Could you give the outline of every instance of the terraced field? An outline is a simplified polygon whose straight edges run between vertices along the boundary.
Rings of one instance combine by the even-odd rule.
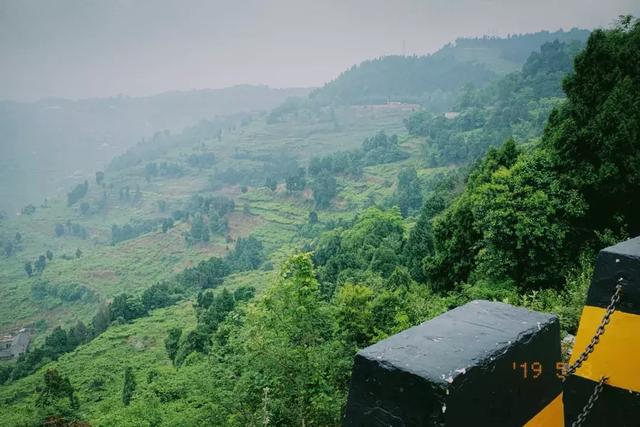
[[[57,326],[68,326],[79,320],[88,322],[101,303],[122,292],[137,294],[158,281],[169,279],[179,271],[213,255],[222,256],[231,248],[222,236],[214,235],[209,243],[188,245],[183,236],[188,230],[188,224],[180,221],[165,234],[158,230],[112,245],[111,226],[167,216],[157,208],[164,201],[166,212],[183,208],[193,194],[228,196],[236,201],[236,211],[229,215],[229,235],[234,239],[252,234],[262,241],[273,266],[306,242],[298,233],[299,227],[307,222],[314,205],[310,189],[298,194],[288,194],[282,182],[274,192],[264,187],[249,186],[243,194],[239,185],[224,185],[212,191],[208,190],[211,175],[223,167],[258,167],[259,163],[253,160],[263,155],[282,152],[295,157],[304,165],[311,156],[359,147],[363,140],[381,130],[391,133],[404,131],[402,120],[409,112],[395,109],[347,107],[334,110],[333,121],[312,117],[295,117],[269,125],[264,115],[257,114],[251,121],[239,124],[220,138],[216,136],[169,148],[157,162],[183,162],[192,153],[204,150],[214,152],[217,159],[213,169],[186,168],[183,177],[145,179],[144,163],[114,172],[106,171],[104,188],[89,178],[89,191],[82,201],[93,205],[105,197],[107,208],[100,213],[83,215],[77,204],[69,208],[63,198],[48,200],[45,207],[38,206],[33,215],[20,215],[0,223],[0,238],[8,239],[18,231],[22,237],[18,252],[9,257],[0,257],[0,334],[26,326],[33,327],[38,338]],[[417,163],[409,158],[406,162],[365,168],[365,180],[360,181],[338,178],[339,193],[330,209],[318,213],[320,222],[352,217],[355,209],[392,192],[398,169],[405,163]],[[95,296],[89,300],[64,303],[55,297],[39,301],[33,298],[32,287],[37,281],[45,281],[53,285],[80,284],[92,290]],[[25,275],[24,262],[34,260],[49,249],[55,255],[42,273],[30,278]],[[86,239],[70,236],[55,237],[54,228],[57,222],[65,225],[68,221],[82,225],[89,232]],[[139,187],[142,200],[136,203],[120,200],[118,190],[128,185],[132,193]],[[247,272],[248,278],[233,276],[227,280],[232,283],[256,282],[261,274]],[[414,141],[406,140],[402,144],[408,151],[418,153]],[[78,248],[82,253],[81,258],[74,257]]]

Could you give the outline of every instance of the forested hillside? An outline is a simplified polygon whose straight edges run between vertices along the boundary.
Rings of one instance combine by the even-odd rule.
[[[588,37],[589,31],[574,29],[570,31],[544,32],[510,36],[506,38],[460,38],[431,55],[417,56],[388,56],[364,62],[351,68],[323,87],[312,92],[310,96],[312,100],[324,104],[377,104],[389,102],[398,102],[420,104],[433,111],[448,111],[459,91],[466,85],[481,87],[508,73],[519,70],[531,53],[538,50],[543,44],[555,41],[566,43],[583,42]]]
[[[521,143],[528,143],[540,137],[550,112],[562,102],[564,95],[561,85],[563,77],[573,70],[573,59],[583,45],[577,41],[567,44],[555,41],[542,44],[539,52],[532,53],[523,65],[522,70],[510,74],[482,88],[477,88],[467,84],[453,106],[454,116],[449,117],[426,110],[413,114],[406,123],[409,134],[425,137],[428,142],[425,153],[428,163],[435,166],[453,164],[463,164],[475,161],[486,152],[489,147],[501,145],[508,137],[513,137]]]
[[[595,252],[604,246],[640,232],[640,65],[640,21],[627,17],[610,29],[593,31],[585,44],[550,40],[525,58],[498,43],[508,61],[522,61],[521,67],[479,88],[461,77],[453,119],[434,111],[352,105],[335,93],[331,105],[293,100],[267,114],[241,114],[199,124],[179,133],[161,133],[128,150],[89,180],[75,183],[64,198],[54,198],[45,206],[26,206],[18,218],[0,218],[0,332],[29,328],[35,338],[28,353],[15,361],[0,363],[0,424],[12,426],[61,425],[136,426],[253,426],[340,426],[355,353],[362,348],[476,298],[494,300],[559,314],[562,333],[574,333],[591,276]]]

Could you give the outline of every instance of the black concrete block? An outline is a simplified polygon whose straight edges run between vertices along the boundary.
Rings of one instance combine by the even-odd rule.
[[[591,285],[588,294],[586,305],[605,308],[609,305],[611,297],[620,278],[624,279],[624,293],[617,310],[633,314],[640,314],[640,236],[601,250],[597,258],[595,269]]]
[[[499,303],[484,301],[474,301],[363,349],[356,355],[344,422],[344,426],[468,426],[472,425],[503,426],[523,425],[557,396],[561,390],[561,383],[556,374],[556,362],[560,360],[559,324],[557,317]],[[536,379],[530,370],[526,379],[520,366],[524,362],[542,367],[542,372]]]

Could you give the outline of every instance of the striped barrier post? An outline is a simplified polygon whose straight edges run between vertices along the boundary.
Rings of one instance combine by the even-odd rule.
[[[496,302],[473,301],[433,319],[388,338],[362,350],[356,355],[344,421],[345,426],[528,426],[561,427],[563,422],[562,415],[561,380],[556,370],[560,355],[559,323],[557,317]]]
[[[570,362],[569,374],[565,382],[563,395],[566,426],[618,426],[640,427],[640,236],[605,249],[598,254],[593,278],[582,314]]]

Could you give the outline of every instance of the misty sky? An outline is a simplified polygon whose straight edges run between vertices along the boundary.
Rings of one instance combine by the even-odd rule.
[[[52,96],[71,98],[101,97],[121,94],[135,96],[177,90],[224,87],[240,83],[265,84],[276,87],[321,85],[335,77],[346,68],[365,59],[403,52],[403,40],[407,54],[431,52],[460,36],[502,35],[573,27],[592,28],[610,25],[619,14],[640,15],[640,2],[636,0],[369,0],[236,0],[232,1],[174,0],[39,0],[0,0],[0,99],[33,99]]]

